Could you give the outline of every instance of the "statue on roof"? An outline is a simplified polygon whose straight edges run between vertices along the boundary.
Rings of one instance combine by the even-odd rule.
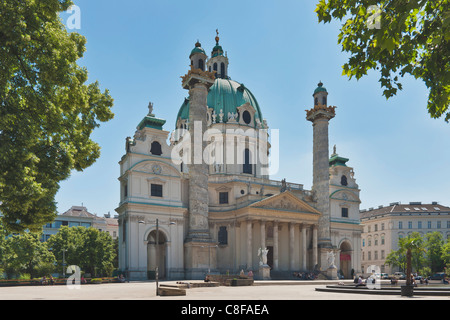
[[[153,103],[151,102],[149,102],[148,109],[149,109],[149,113],[147,114],[152,115],[153,113]]]

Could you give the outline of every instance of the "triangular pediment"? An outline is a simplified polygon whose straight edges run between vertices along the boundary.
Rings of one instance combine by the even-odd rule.
[[[320,212],[311,206],[294,195],[290,191],[286,191],[279,194],[275,195],[254,203],[249,206],[255,208],[269,209],[300,212],[304,213],[321,214]]]

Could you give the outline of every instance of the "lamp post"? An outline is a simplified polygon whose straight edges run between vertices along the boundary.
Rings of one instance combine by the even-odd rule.
[[[62,249],[63,255],[63,262],[62,267],[63,265],[63,278],[65,278],[65,264],[66,266],[65,261],[65,252],[67,251],[66,249]]]
[[[155,275],[156,291],[156,295],[159,296],[159,219],[156,219],[156,230],[155,228],[156,234],[156,260]],[[137,223],[142,224],[152,224],[152,222],[148,223],[147,223],[144,221],[140,221]],[[174,225],[177,223],[173,222],[169,222],[168,225]],[[139,247],[138,249],[138,254],[139,252]],[[139,265],[139,260],[138,263]]]

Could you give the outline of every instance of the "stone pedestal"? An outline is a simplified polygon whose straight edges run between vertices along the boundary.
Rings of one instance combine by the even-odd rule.
[[[337,268],[334,264],[327,269],[327,276],[329,280],[337,280],[339,279],[337,273]]]
[[[262,280],[269,280],[271,279],[270,274],[270,266],[266,265],[260,265],[259,268],[259,276],[261,279]]]
[[[212,242],[191,241],[184,243],[184,250],[185,254],[184,258],[185,274],[185,279],[194,279],[199,280],[204,279],[206,274],[210,272],[215,271],[216,267],[217,255],[217,244]]]

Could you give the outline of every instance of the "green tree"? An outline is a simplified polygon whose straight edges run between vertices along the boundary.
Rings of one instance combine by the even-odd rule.
[[[398,244],[398,250],[394,250],[389,253],[386,258],[385,263],[393,267],[398,267],[407,273],[408,265],[408,259],[409,259],[411,270],[417,271],[422,269],[426,263],[426,260],[424,254],[425,250],[423,248],[424,240],[419,233],[415,232],[405,238],[399,239]],[[408,249],[412,249],[409,253]]]
[[[427,109],[432,118],[438,118],[444,115],[447,123],[450,119],[450,112],[448,108],[450,101],[450,13],[449,0],[320,0],[316,8],[319,22],[329,23],[332,19],[337,19],[343,22],[337,42],[342,45],[342,50],[350,54],[349,61],[343,65],[343,75],[358,79],[367,74],[369,70],[379,70],[380,74],[379,82],[384,89],[383,94],[387,99],[397,94],[397,90],[402,90],[402,85],[399,79],[408,74],[423,81],[429,90]]]
[[[440,232],[434,232],[426,234],[425,248],[426,247],[428,263],[430,267],[432,272],[439,272],[443,270],[444,266],[444,262],[442,258],[442,249],[444,245],[443,237]]]
[[[44,224],[52,221],[56,215],[56,205],[54,199],[59,187],[59,183],[69,177],[71,170],[81,171],[90,166],[97,160],[100,154],[100,146],[90,139],[90,135],[99,124],[114,118],[111,109],[113,102],[108,90],[101,92],[98,81],[87,85],[88,75],[87,69],[77,65],[77,60],[84,56],[86,39],[78,33],[68,33],[58,14],[67,10],[73,1],[68,0],[1,0],[0,5],[0,188],[0,210],[4,216],[5,227],[11,232],[36,231],[40,230]]]
[[[399,240],[399,246],[401,251],[405,252],[406,260],[406,285],[408,286],[412,284],[411,281],[411,276],[413,268],[412,263],[412,258],[413,252],[419,252],[423,250],[421,247],[421,242],[422,242],[420,237],[408,236],[410,237],[403,238]]]
[[[29,274],[31,278],[45,275],[52,269],[49,266],[53,265],[55,259],[53,254],[48,249],[46,243],[40,242],[40,234],[25,232],[19,235],[14,235],[6,239],[5,243],[6,249],[5,262],[5,270],[9,277],[12,275]],[[45,274],[40,274],[43,270]]]
[[[52,235],[48,241],[48,246],[51,247],[58,263],[58,269],[65,268],[69,265],[75,265],[79,266],[81,270],[92,275],[103,275],[110,276],[114,268],[113,262],[116,254],[114,248],[113,240],[109,233],[102,232],[95,228],[71,227],[63,226],[56,235]],[[65,262],[67,266],[63,266],[63,255],[65,258]]]
[[[450,242],[448,241],[443,246],[441,252],[441,258],[446,267],[447,273],[447,275],[450,275]]]

